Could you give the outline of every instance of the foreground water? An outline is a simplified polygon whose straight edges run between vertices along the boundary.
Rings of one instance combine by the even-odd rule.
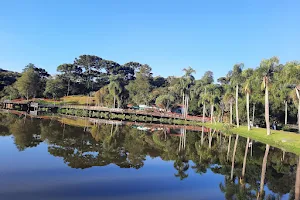
[[[38,119],[10,114],[0,113],[0,199],[132,199],[278,199],[299,199],[300,185],[300,175],[299,156],[238,136],[227,136],[214,130],[192,131],[193,127],[171,129],[167,126],[158,128],[151,125],[143,126],[127,126],[92,123],[88,120],[55,119]]]

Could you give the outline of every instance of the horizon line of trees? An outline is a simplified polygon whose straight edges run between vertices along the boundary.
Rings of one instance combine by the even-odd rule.
[[[206,116],[211,117],[211,123],[218,121],[233,124],[234,119],[238,128],[241,122],[247,124],[249,131],[252,124],[257,124],[267,127],[267,134],[270,134],[270,121],[276,121],[286,125],[290,123],[298,123],[300,132],[300,62],[294,61],[281,65],[277,57],[262,60],[258,67],[245,69],[243,62],[235,64],[226,76],[218,78],[216,84],[212,71],[205,72],[202,78],[196,80],[193,74],[197,72],[190,67],[184,69],[184,75],[180,77],[170,76],[166,78],[159,76],[153,77],[152,70],[149,65],[136,62],[130,62],[122,64],[93,55],[81,55],[72,63],[62,64],[57,67],[58,75],[50,76],[45,69],[39,68],[32,64],[27,65],[24,69],[22,74],[17,77],[2,89],[1,94],[2,99],[13,99],[23,97],[27,99],[35,97],[59,98],[65,96],[82,94],[95,97],[97,105],[122,108],[129,104],[144,104],[148,105],[155,104],[167,110],[178,104],[182,106],[182,114],[185,118],[188,114]],[[232,111],[235,105],[235,112]]]

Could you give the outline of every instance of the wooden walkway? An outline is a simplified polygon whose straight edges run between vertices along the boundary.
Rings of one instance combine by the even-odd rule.
[[[13,110],[17,107],[22,111],[38,111],[46,108],[50,110],[55,111],[58,109],[72,109],[83,110],[96,111],[114,113],[119,114],[123,114],[138,115],[163,118],[168,118],[185,120],[193,121],[202,122],[203,118],[200,116],[192,116],[188,115],[185,119],[181,114],[175,113],[154,111],[146,110],[120,109],[110,108],[98,106],[73,105],[65,105],[41,104],[33,102],[21,101],[4,101],[3,104],[3,108]],[[211,120],[211,118],[207,117],[205,117],[203,122],[207,122]]]
[[[69,109],[78,109],[94,111],[98,111],[114,113],[123,114],[129,114],[138,115],[151,116],[165,118],[181,119],[185,119],[181,114],[174,113],[168,112],[158,112],[138,110],[126,109],[119,109],[109,108],[97,106],[72,105],[68,105],[66,106],[60,106],[60,108]],[[186,119],[192,121],[195,121],[202,122],[203,118],[200,116],[192,116],[188,115]],[[210,121],[212,119],[208,117],[205,117],[204,120],[206,122]]]

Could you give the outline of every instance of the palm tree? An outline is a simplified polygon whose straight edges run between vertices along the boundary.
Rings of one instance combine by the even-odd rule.
[[[293,98],[296,105],[297,100],[298,102],[298,131],[300,134],[300,85],[299,85],[295,87],[295,91],[294,94],[296,94],[292,96],[295,98]]]
[[[270,135],[271,133],[270,129],[269,112],[269,93],[268,89],[269,90],[268,86],[269,82],[269,78],[266,76],[264,76],[263,79],[263,87],[265,91],[265,119],[267,131],[267,135]]]
[[[274,71],[274,67],[279,63],[279,59],[277,57],[273,57],[267,60],[262,60],[259,68],[257,69],[262,72],[261,74],[263,75],[262,88],[265,92],[265,119],[267,131],[267,135],[270,135],[271,133],[270,129],[269,112],[269,84],[273,75]]]
[[[231,174],[231,180],[233,180],[233,174],[235,159],[236,152],[238,141],[239,135],[236,135],[235,144],[234,145],[234,149],[232,157],[232,161]]]
[[[267,143],[266,148],[263,160],[262,167],[261,177],[260,186],[260,190],[258,194],[258,198],[257,196],[258,199],[263,199],[264,193],[264,185],[266,170],[267,165],[267,161],[270,145],[268,144]]]
[[[211,123],[213,123],[214,114],[214,110],[215,104],[219,103],[220,101],[221,93],[221,89],[218,85],[210,84],[208,87],[208,96],[209,94],[208,98],[211,108]]]
[[[249,105],[250,107],[249,103],[250,104],[249,100],[250,102],[250,94],[252,89],[251,88],[250,79],[246,79],[248,80],[246,81],[244,87],[244,91],[246,94],[246,102],[247,112],[247,116],[248,130],[250,130],[251,129],[250,124],[250,112]]]
[[[207,89],[205,86],[204,91],[203,90],[200,94],[200,96],[198,104],[202,104],[203,108],[201,109],[203,109],[202,114],[202,123],[206,122],[205,121],[206,109],[206,104],[208,101]]]
[[[285,108],[285,124],[287,124],[288,119],[288,101],[295,95],[289,95],[293,89],[293,88],[299,84],[300,84],[300,72],[299,74],[300,68],[300,63],[296,61],[292,61],[294,62],[287,62],[282,70],[276,73],[275,72],[276,83],[276,87],[274,92],[277,94],[278,98],[282,100],[284,104]],[[297,95],[297,91],[294,92],[296,92],[295,94]]]
[[[232,86],[235,86],[236,90],[236,98],[235,96],[236,104],[236,122],[238,128],[239,126],[239,116],[238,103],[239,89],[239,85],[243,82],[242,79],[244,77],[240,76],[242,75],[242,70],[244,66],[244,64],[243,63],[239,63],[234,65],[233,70],[231,73],[231,79],[230,81]]]
[[[229,138],[228,144],[227,155],[227,162],[229,158],[230,149],[231,145],[231,137],[232,137],[230,133]]]
[[[212,140],[214,133],[215,135],[216,129],[213,130],[213,134],[212,131],[212,129],[210,129],[209,138],[209,149],[211,149]]]
[[[245,178],[246,165],[248,150],[250,138],[248,136],[245,148],[245,151],[243,163],[242,176],[243,181]]]
[[[234,94],[232,92],[232,87],[228,87],[230,88],[227,88],[224,96],[224,101],[228,103],[230,107],[230,124],[232,124],[233,118],[233,110]]]
[[[190,93],[191,86],[194,84],[195,79],[193,75],[191,74],[196,73],[196,71],[190,67],[187,68],[185,68],[182,70],[186,73],[185,74],[180,80],[180,86],[179,86],[182,93],[183,99],[182,98],[183,104],[183,113],[182,111],[183,117],[185,117],[186,119],[188,112],[188,108]]]
[[[239,86],[237,83],[236,88],[236,123],[238,128],[239,126],[239,119],[238,104],[238,98],[239,92],[238,94],[239,90]]]

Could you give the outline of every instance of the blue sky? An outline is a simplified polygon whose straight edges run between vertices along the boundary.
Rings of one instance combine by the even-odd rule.
[[[238,0],[218,1],[214,0],[210,1],[163,1],[159,0],[143,1],[138,0],[130,1],[121,0],[107,1],[66,1],[47,0],[43,1],[29,1],[10,0],[1,2],[0,13],[0,68],[21,71],[24,66],[30,62],[46,69],[52,74],[56,73],[56,68],[59,64],[73,62],[74,58],[82,54],[94,54],[106,59],[117,61],[122,64],[129,61],[136,61],[149,64],[152,68],[155,75],[160,74],[164,76],[173,75],[178,76],[182,74],[182,69],[190,65],[197,71],[196,78],[200,78],[206,70],[210,70],[214,72],[216,78],[225,75],[236,62],[244,62],[246,68],[258,66],[261,59],[277,55],[283,63],[290,60],[300,60],[300,0],[263,0],[244,1]]]

